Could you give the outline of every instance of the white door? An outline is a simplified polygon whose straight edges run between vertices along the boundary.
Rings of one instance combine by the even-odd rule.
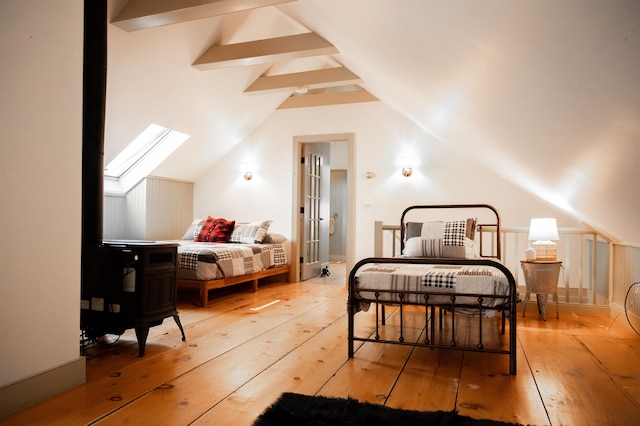
[[[330,152],[330,143],[308,143],[303,145],[303,155],[301,161],[302,181],[300,221],[300,236],[301,258],[300,279],[305,280],[320,275],[323,266],[328,265],[329,259],[329,206],[330,184],[330,168],[329,164]]]

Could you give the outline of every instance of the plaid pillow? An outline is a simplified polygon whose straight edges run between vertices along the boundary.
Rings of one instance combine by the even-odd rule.
[[[195,219],[189,227],[185,232],[181,239],[183,240],[187,240],[194,241],[198,236],[199,232],[202,227],[204,223],[204,219]]]
[[[228,241],[233,230],[234,229],[235,221],[228,221],[222,218],[215,218],[208,216],[194,241],[205,242],[211,242],[224,243]]]
[[[459,221],[453,221],[445,222],[444,226],[443,243],[446,246],[464,246],[464,237],[466,236],[466,232],[467,220],[461,220]]]
[[[238,224],[233,231],[230,238],[230,242],[237,243],[253,244],[254,243],[262,243],[268,231],[271,221],[272,220],[266,220],[266,221],[243,224]]]
[[[406,226],[407,238],[403,252],[404,255],[415,257],[442,258],[466,258],[468,259],[476,257],[473,248],[473,239],[467,237],[475,232],[475,219],[441,222],[437,221],[423,223],[406,223],[414,228]],[[418,229],[420,229],[420,234],[416,235]]]
[[[405,225],[405,241],[411,238],[421,236],[423,223],[421,222],[406,222]],[[467,218],[466,221],[466,238],[473,240],[475,236],[477,218]],[[465,225],[459,224],[457,226],[463,227]]]

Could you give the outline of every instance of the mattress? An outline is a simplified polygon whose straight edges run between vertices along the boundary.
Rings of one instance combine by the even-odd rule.
[[[283,266],[287,264],[286,250],[282,244],[246,244],[197,242],[180,240],[178,248],[178,279],[185,279],[206,281],[255,273],[266,269]]]
[[[425,305],[424,293],[430,293],[428,304],[451,304],[451,295],[456,295],[455,305],[479,306],[478,295],[496,296],[509,296],[509,283],[507,277],[498,269],[490,266],[478,265],[458,265],[375,263],[371,263],[362,266],[356,274],[355,297],[359,310],[368,310],[369,303],[376,300],[376,290],[392,290],[392,292],[379,292],[378,301],[396,304],[401,302],[399,294],[403,294],[403,303]],[[508,303],[508,298],[483,297],[482,306],[486,308],[496,307]],[[486,312],[486,316],[492,316],[491,312]],[[475,296],[463,296],[463,294],[472,294]]]

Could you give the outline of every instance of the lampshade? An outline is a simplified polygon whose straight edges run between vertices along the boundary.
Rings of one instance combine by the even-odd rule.
[[[532,218],[530,223],[528,239],[532,241],[556,241],[560,239],[559,236],[556,220],[555,218]]]
[[[535,261],[556,261],[556,245],[553,241],[560,240],[556,220],[555,218],[532,218],[530,223],[528,240],[534,241],[531,246],[535,249]]]

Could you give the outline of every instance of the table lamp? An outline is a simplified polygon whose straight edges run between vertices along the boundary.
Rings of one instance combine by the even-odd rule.
[[[532,218],[530,223],[528,239],[534,243],[530,244],[536,253],[535,261],[556,261],[556,245],[555,241],[559,240],[559,235],[556,220],[555,218]]]

